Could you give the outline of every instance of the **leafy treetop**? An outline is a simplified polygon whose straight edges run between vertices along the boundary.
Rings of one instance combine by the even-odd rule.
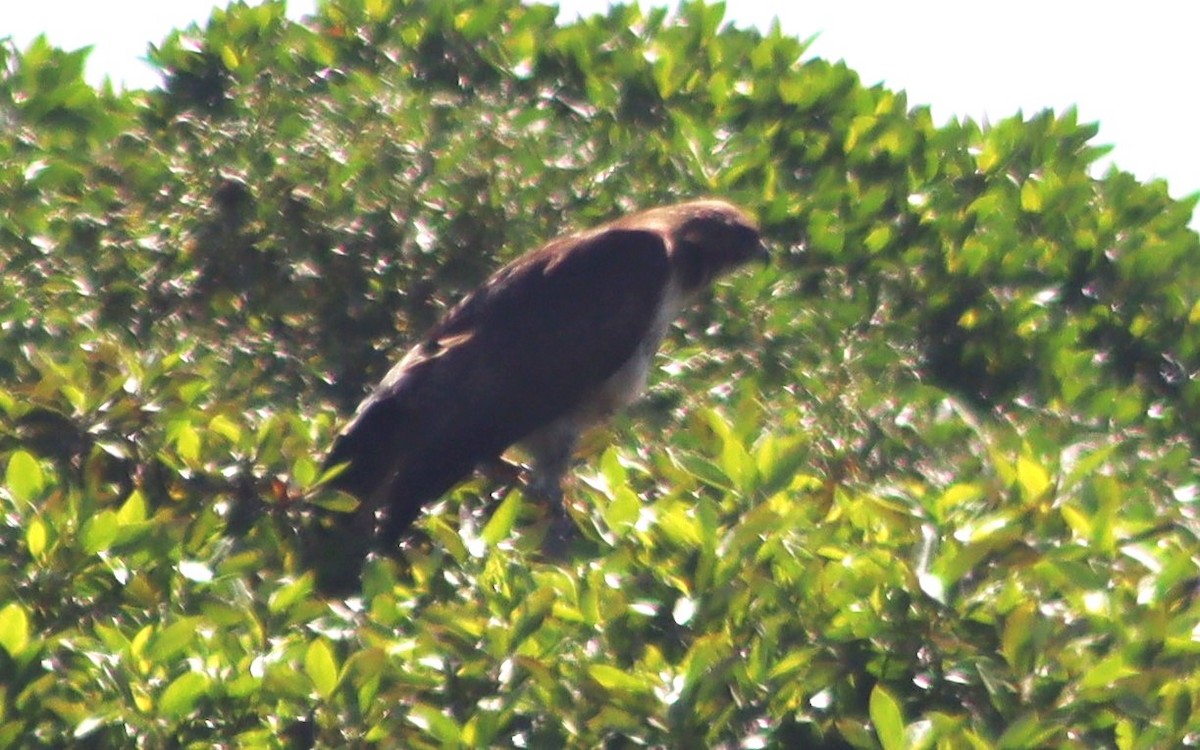
[[[625,6],[560,27],[553,7],[503,0],[331,0],[302,25],[286,20],[283,3],[234,4],[150,50],[165,82],[157,91],[94,90],[80,78],[86,51],[0,45],[0,539],[0,743],[113,747],[210,744],[214,735],[247,745],[515,746],[1162,747],[1196,742],[1196,425],[1200,423],[1200,240],[1188,227],[1198,196],[1180,201],[1115,169],[1093,178],[1096,129],[1067,112],[938,126],[902,93],[864,85],[848,66],[806,57],[802,41],[725,25],[722,5],[685,1],[676,12]],[[636,417],[614,425],[614,447],[587,455],[572,494],[587,549],[561,565],[538,557],[538,514],[515,492],[481,519],[491,488],[482,478],[462,486],[422,522],[430,539],[370,568],[361,607],[317,602],[292,544],[319,456],[340,420],[402,347],[491,269],[549,236],[647,204],[715,193],[756,210],[779,252],[774,268],[731,280],[671,334],[666,370]]]

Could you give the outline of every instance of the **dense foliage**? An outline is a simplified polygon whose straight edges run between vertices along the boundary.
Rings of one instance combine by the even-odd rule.
[[[206,28],[175,32],[150,54],[165,76],[160,91],[96,91],[81,80],[85,51],[0,48],[0,746],[555,747],[1169,747],[1200,744],[1200,554],[1195,455],[1200,421],[1200,242],[1188,226],[1195,204],[1115,170],[1092,178],[1096,130],[1068,113],[939,126],[898,92],[864,86],[847,66],[808,58],[796,39],[723,26],[723,6],[688,1],[676,13],[627,7],[561,27],[554,8],[501,0],[330,0],[304,25],[287,21],[282,2],[217,11]],[[546,560],[539,551],[539,510],[479,477],[431,508],[403,563],[371,563],[360,602],[321,602],[295,553],[309,501],[339,502],[315,490],[317,461],[339,422],[405,343],[496,265],[551,235],[668,199],[715,193],[755,210],[779,250],[775,266],[734,277],[673,331],[649,398],[587,449],[569,494],[582,537],[569,560]]]

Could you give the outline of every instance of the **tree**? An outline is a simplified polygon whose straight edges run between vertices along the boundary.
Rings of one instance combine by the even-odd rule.
[[[1195,482],[1198,236],[1186,227],[1196,205],[1115,170],[1094,179],[1095,129],[1066,112],[939,127],[900,93],[863,85],[847,66],[803,57],[798,40],[723,26],[722,6],[686,3],[675,13],[624,7],[559,28],[553,8],[500,1],[333,0],[304,26],[286,21],[281,2],[216,12],[206,27],[175,32],[150,54],[166,78],[161,91],[117,93],[82,83],[83,52],[0,47],[0,463],[4,468],[0,538],[0,744],[185,745],[219,738],[250,745],[800,746],[1153,747],[1180,745],[1195,734]],[[317,601],[294,553],[306,502],[340,503],[328,493],[303,494],[317,481],[316,461],[349,408],[403,346],[486,272],[546,237],[645,205],[715,193],[756,209],[783,256],[773,269],[733,280],[715,292],[716,325],[692,318],[672,331],[664,364],[679,376],[655,386],[635,419],[614,423],[614,448],[586,454],[571,494],[590,552],[558,564],[542,561],[519,490],[482,516],[459,514],[497,488],[478,478],[458,488],[421,522],[430,540],[368,568],[361,608]],[[692,384],[722,385],[692,401]]]

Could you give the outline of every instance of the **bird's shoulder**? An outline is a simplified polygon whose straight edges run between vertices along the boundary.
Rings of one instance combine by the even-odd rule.
[[[485,380],[517,394],[528,383],[570,382],[582,389],[595,378],[610,376],[632,356],[654,324],[671,275],[668,242],[659,232],[636,228],[604,228],[557,239],[524,255],[499,270],[457,304],[389,371],[368,402],[393,399],[402,393],[413,395],[457,381],[460,386]]]
[[[670,270],[667,241],[659,232],[641,229],[604,228],[559,238],[518,258],[496,272],[452,309],[429,333],[430,338],[455,337],[483,322],[501,322],[522,312],[571,313],[590,308],[610,308],[617,299],[657,294],[665,286]]]

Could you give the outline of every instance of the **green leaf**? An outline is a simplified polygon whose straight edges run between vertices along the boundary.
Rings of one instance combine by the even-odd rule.
[[[43,560],[49,541],[49,535],[47,526],[40,517],[35,516],[28,521],[25,537],[27,546],[32,557],[37,560]]]
[[[358,499],[347,493],[340,491],[327,491],[312,500],[312,504],[321,508],[341,513],[350,513],[355,511],[361,503]]]
[[[1111,460],[1120,445],[1113,443],[1088,452],[1077,458],[1074,464],[1070,466],[1070,470],[1064,482],[1068,486],[1073,486],[1078,482],[1083,480],[1102,470]]]
[[[37,499],[45,487],[46,483],[45,477],[39,462],[29,453],[22,450],[16,450],[10,457],[5,476],[6,484],[14,500],[24,503],[30,503]]]
[[[1080,682],[1080,687],[1087,691],[1101,691],[1108,693],[1117,681],[1138,674],[1139,670],[1130,665],[1123,654],[1115,653],[1100,661],[1088,671]]]
[[[719,671],[723,663],[727,663],[733,656],[735,651],[726,636],[721,634],[711,634],[698,637],[690,649],[686,658],[685,684],[692,689],[702,689],[713,673]]]
[[[304,658],[304,668],[314,688],[321,697],[328,698],[334,693],[338,682],[338,668],[333,651],[324,639],[318,638],[310,643]]]
[[[1031,457],[1023,455],[1018,459],[1016,467],[1017,482],[1026,501],[1033,502],[1041,499],[1051,489],[1053,484],[1049,472],[1038,462]]]
[[[267,601],[268,611],[276,614],[290,610],[312,593],[313,584],[311,575],[305,575],[272,591]]]
[[[557,599],[556,592],[550,588],[541,588],[534,592],[524,600],[514,613],[514,617],[509,630],[508,648],[513,651],[541,627],[547,617],[551,612]]]
[[[804,469],[811,457],[810,438],[805,434],[796,435],[769,433],[760,440],[755,451],[756,471],[762,479],[763,489],[769,492],[780,490],[796,482],[803,485]]]
[[[1004,626],[1001,643],[1001,652],[1013,670],[1018,674],[1026,674],[1031,670],[1034,655],[1032,639],[1036,625],[1036,606],[1028,602],[1013,610],[1009,615]]]
[[[241,64],[241,60],[237,50],[231,45],[222,45],[219,50],[221,58],[226,67],[232,71],[237,70]]]
[[[180,457],[189,464],[196,464],[200,461],[201,443],[201,437],[199,432],[190,422],[179,425],[175,435],[176,448]]]
[[[848,129],[846,139],[844,144],[844,148],[847,153],[855,150],[858,146],[861,139],[872,131],[878,121],[876,117],[872,116],[858,116],[852,120]]]
[[[1134,728],[1133,722],[1128,719],[1118,720],[1114,734],[1117,750],[1134,750],[1136,739],[1136,731]]]
[[[593,664],[588,667],[588,675],[607,690],[618,694],[635,695],[650,692],[649,687],[644,680],[636,677],[631,672],[605,664]]]
[[[240,444],[242,437],[242,431],[238,424],[224,414],[218,414],[211,419],[208,425],[209,431],[221,435],[233,445]]]
[[[414,706],[410,709],[407,719],[411,723],[427,733],[439,742],[445,747],[457,747],[461,739],[461,730],[456,722],[435,707],[422,703]]]
[[[190,671],[182,675],[169,684],[162,694],[159,700],[158,711],[161,716],[168,719],[180,719],[191,713],[200,699],[207,693],[211,683],[210,677],[201,672]]]
[[[1020,195],[1020,203],[1022,210],[1031,213],[1041,213],[1044,205],[1041,189],[1038,183],[1034,180],[1030,179],[1025,181],[1021,188]]]
[[[106,551],[110,548],[117,538],[120,531],[120,524],[117,513],[111,510],[106,510],[85,521],[82,532],[82,540],[84,551],[90,555]]]
[[[627,486],[621,486],[615,492],[612,500],[608,503],[603,512],[605,521],[612,530],[619,532],[625,531],[637,521],[641,508],[641,501],[633,490]]]
[[[893,231],[891,227],[887,225],[881,225],[874,228],[868,235],[864,241],[864,244],[869,251],[876,254],[889,246],[893,237]]]
[[[940,515],[952,513],[965,506],[978,500],[984,493],[984,489],[978,484],[966,482],[950,485],[936,501],[935,506]]]
[[[745,492],[751,491],[757,479],[757,468],[755,462],[739,439],[733,434],[727,434],[723,436],[720,461],[722,470],[730,479],[738,490]]]
[[[1072,505],[1065,504],[1059,507],[1059,511],[1063,518],[1076,534],[1086,540],[1092,540],[1095,530],[1092,516],[1086,512]]]
[[[480,536],[489,546],[493,546],[510,537],[524,503],[523,493],[519,491],[511,491],[506,496],[482,530]]]
[[[313,485],[318,476],[319,468],[316,462],[311,458],[307,456],[300,456],[293,464],[291,473],[292,479],[299,487],[306,488]]]
[[[718,489],[732,492],[735,488],[731,484],[728,476],[713,463],[709,458],[690,453],[682,452],[673,456],[674,461],[681,469],[701,482]]]
[[[376,23],[383,21],[393,13],[391,0],[366,0],[365,9],[368,18],[371,22]]]
[[[1060,736],[1063,732],[1058,724],[1041,724],[1037,715],[1027,714],[1018,718],[1008,726],[995,745],[1000,750],[1025,750],[1029,748],[1050,746],[1056,744],[1049,742],[1052,737]]]
[[[12,602],[0,610],[0,646],[15,658],[24,650],[29,641],[31,632],[28,614],[19,604]]]
[[[203,621],[196,617],[187,617],[171,624],[154,636],[146,653],[149,658],[160,664],[170,662],[177,656],[188,650],[196,640],[198,628]]]
[[[657,513],[655,526],[674,544],[688,548],[700,546],[703,538],[700,525],[687,508],[676,503]]]
[[[902,750],[906,747],[904,722],[899,702],[883,687],[878,684],[872,689],[869,702],[869,714],[877,736],[884,750]]]
[[[809,226],[809,234],[814,248],[821,251],[832,254],[839,254],[845,249],[845,229],[841,219],[836,213],[825,211],[814,211]]]
[[[145,522],[147,518],[147,507],[144,495],[140,490],[135,489],[129,496],[125,502],[117,512],[117,520],[120,526],[125,526]]]
[[[609,447],[604,452],[600,461],[600,470],[605,480],[607,489],[610,495],[628,484],[628,471],[621,461],[619,451],[614,447]]]
[[[976,160],[979,170],[985,174],[990,173],[998,167],[1007,157],[1006,146],[1001,143],[999,138],[995,136],[994,130],[985,143]]]

